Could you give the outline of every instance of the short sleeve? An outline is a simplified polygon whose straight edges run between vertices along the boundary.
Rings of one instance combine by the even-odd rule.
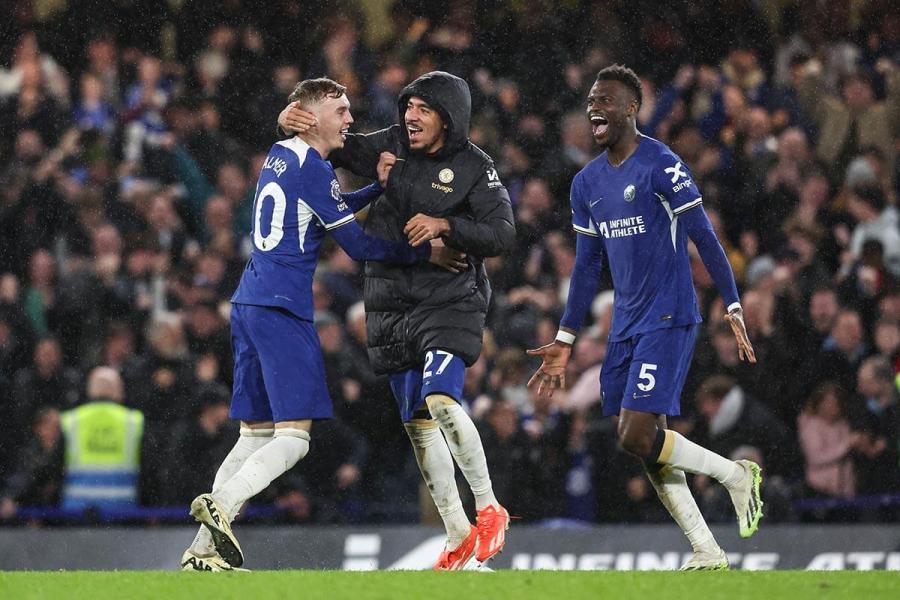
[[[653,191],[666,200],[675,216],[702,204],[702,198],[692,174],[686,164],[676,155],[670,152],[664,152],[660,156],[655,165],[652,176]]]
[[[574,230],[578,233],[595,237],[599,236],[592,220],[587,202],[583,199],[583,191],[580,177],[575,177],[572,182],[570,194],[570,199],[572,214],[572,225]]]
[[[332,230],[348,223],[355,219],[353,212],[346,202],[341,197],[341,189],[334,172],[326,163],[322,163],[309,166],[313,168],[303,170],[303,182],[301,199],[313,212],[326,230]]]

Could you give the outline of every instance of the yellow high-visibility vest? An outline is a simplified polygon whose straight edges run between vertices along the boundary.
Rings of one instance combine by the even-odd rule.
[[[62,497],[64,508],[109,507],[137,504],[141,444],[143,435],[144,417],[140,411],[127,408],[113,402],[100,401],[87,404],[61,414],[61,426],[65,441],[65,463],[66,471]]]

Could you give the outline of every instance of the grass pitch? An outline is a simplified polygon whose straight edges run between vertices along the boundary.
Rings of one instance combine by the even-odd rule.
[[[500,599],[528,600],[534,598],[568,600],[675,598],[740,600],[751,598],[773,600],[778,598],[828,600],[897,598],[900,588],[899,574],[890,572],[811,572],[801,571],[684,573],[670,572],[578,572],[510,571],[482,573],[291,571],[258,571],[250,573],[106,572],[0,572],[0,598],[21,600],[32,599],[200,599],[211,598],[216,600],[315,599],[465,600]]]

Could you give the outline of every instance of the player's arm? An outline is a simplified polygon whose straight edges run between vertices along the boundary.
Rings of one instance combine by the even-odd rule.
[[[328,230],[344,251],[353,259],[360,262],[369,261],[408,265],[426,261],[457,274],[469,267],[464,255],[453,249],[443,245],[438,239],[414,248],[404,242],[392,242],[368,235],[353,218]]]
[[[389,128],[366,134],[347,133],[342,148],[334,150],[330,153],[328,159],[334,167],[346,168],[354,174],[376,180],[378,179],[377,168],[380,153],[386,151],[396,151],[397,131],[400,127],[396,125]],[[299,102],[294,102],[287,105],[279,115],[275,133],[281,138],[307,131],[316,125],[316,117],[311,113],[299,108]]]
[[[353,192],[342,193],[341,198],[349,207],[352,212],[356,213],[364,209],[368,206],[384,192],[384,188],[376,181],[371,184]]]
[[[401,264],[411,264],[428,261],[454,272],[469,266],[460,258],[459,253],[438,244],[414,248],[405,242],[393,242],[367,235],[356,221],[353,213],[341,197],[333,171],[323,162],[312,166],[303,175],[302,188],[306,190],[306,196],[304,200],[324,227],[352,259],[359,261],[374,261]]]
[[[345,222],[337,224],[330,228],[326,227],[344,251],[353,259],[357,261],[369,261],[386,262],[398,264],[412,264],[429,260],[431,253],[431,245],[426,245],[414,248],[406,243],[393,242],[374,237],[366,234],[356,221],[354,217]]]
[[[404,230],[411,244],[415,246],[435,237],[443,237],[448,245],[463,252],[480,257],[498,256],[511,247],[515,238],[514,218],[508,193],[492,165],[489,164],[467,197],[472,215],[441,218],[432,217],[419,213],[407,222]]]
[[[740,359],[755,363],[755,354],[747,334],[733,272],[711,223],[702,206],[702,197],[688,168],[674,154],[661,157],[659,166],[652,173],[652,182],[655,192],[665,198],[672,213],[672,217],[678,219],[697,249],[702,261],[713,280],[727,308],[725,318],[732,328],[737,341]]]
[[[603,242],[592,223],[586,203],[581,199],[577,177],[573,182],[571,196],[573,220],[573,228],[576,232],[576,245],[575,264],[571,276],[565,310],[556,339],[551,343],[536,349],[526,350],[529,355],[542,357],[543,363],[527,383],[529,387],[538,384],[538,394],[542,394],[545,389],[551,397],[555,388],[565,387],[565,371],[577,333],[581,327],[589,307],[595,296],[602,272],[603,250]]]

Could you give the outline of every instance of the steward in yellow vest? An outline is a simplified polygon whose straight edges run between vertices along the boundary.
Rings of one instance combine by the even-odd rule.
[[[65,475],[62,496],[62,507],[68,509],[129,507],[138,504],[138,485],[140,473],[140,454],[143,435],[144,418],[142,412],[121,406],[124,393],[122,381],[115,369],[107,367],[97,367],[89,374],[86,404],[61,414],[61,426],[65,443]]]

